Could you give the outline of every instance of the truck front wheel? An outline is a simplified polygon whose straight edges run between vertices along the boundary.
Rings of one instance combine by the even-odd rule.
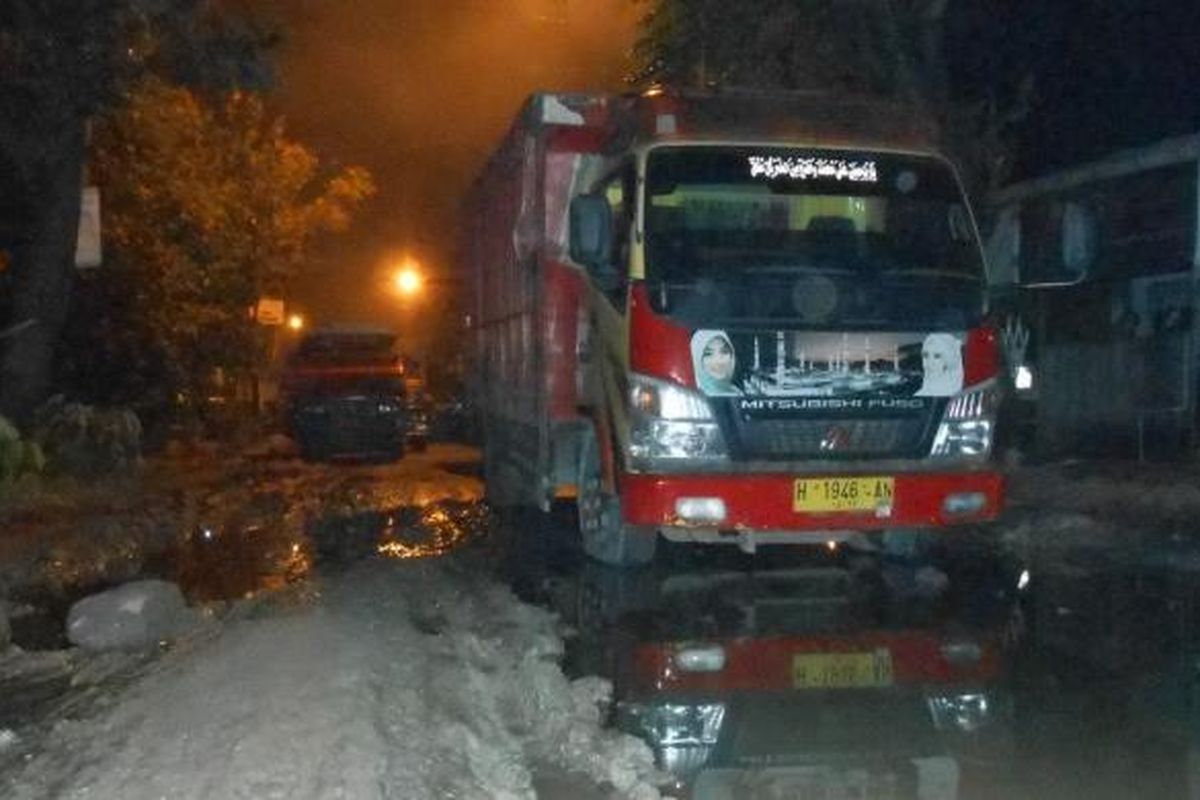
[[[492,507],[499,509],[512,507],[518,504],[519,498],[511,478],[512,470],[500,457],[506,443],[501,437],[499,425],[490,424],[485,427],[483,446],[483,471],[485,498]]]
[[[619,497],[604,488],[603,470],[597,441],[593,435],[587,435],[583,443],[577,501],[578,523],[583,551],[589,556],[603,563],[620,567],[645,565],[653,560],[657,543],[657,531],[627,524],[622,519]]]

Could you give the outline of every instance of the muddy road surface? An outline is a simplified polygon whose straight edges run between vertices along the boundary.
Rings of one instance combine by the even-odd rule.
[[[757,553],[669,546],[650,569],[616,572],[586,561],[574,542],[569,504],[550,514],[499,512],[483,504],[475,450],[438,444],[395,464],[305,463],[287,456],[239,460],[218,480],[178,501],[175,521],[154,547],[112,535],[102,541],[135,568],[97,572],[95,549],[59,547],[10,601],[15,647],[0,660],[0,795],[18,797],[535,797],[1072,798],[1191,797],[1196,685],[1187,543],[1172,532],[1134,557],[1115,558],[1097,532],[1112,516],[1059,507],[1033,492],[996,526],[961,533],[913,559],[864,548],[763,548]],[[68,606],[80,596],[142,576],[175,581],[199,615],[185,635],[145,650],[97,653],[69,646],[62,628]],[[1052,531],[1075,544],[1050,552],[1029,543]],[[1109,477],[1102,494],[1110,500],[1122,481]],[[1079,476],[1064,474],[1061,496]]]

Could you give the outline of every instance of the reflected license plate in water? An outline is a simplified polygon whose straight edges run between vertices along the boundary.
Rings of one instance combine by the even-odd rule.
[[[880,649],[870,652],[834,653],[801,653],[792,655],[792,682],[795,689],[883,688],[892,686],[893,681],[891,653],[886,649]]]

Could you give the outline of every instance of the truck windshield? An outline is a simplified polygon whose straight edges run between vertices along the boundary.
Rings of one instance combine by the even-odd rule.
[[[645,202],[646,277],[656,309],[683,321],[732,324],[762,322],[824,328],[895,328],[961,330],[976,323],[983,310],[985,281],[978,241],[958,183],[950,168],[939,159],[889,153],[761,147],[678,146],[655,148],[648,157]]]

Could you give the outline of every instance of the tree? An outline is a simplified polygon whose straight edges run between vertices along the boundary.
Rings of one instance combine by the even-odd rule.
[[[763,87],[790,90],[849,90],[893,94],[896,71],[884,65],[898,59],[897,53],[880,52],[879,47],[892,42],[879,29],[883,20],[877,12],[879,0],[844,0],[837,2],[807,0],[746,0],[737,4],[713,0],[653,0],[642,24],[642,34],[635,46],[638,79],[674,85]]]
[[[948,22],[952,8],[948,0],[745,0],[735,4],[720,0],[646,0],[649,5],[635,49],[635,81],[710,88],[724,86],[842,92],[885,98],[925,108],[947,131],[946,146],[967,166],[969,182],[978,190],[998,184],[1005,161],[1006,131],[1027,109],[1031,85],[1027,80],[1005,97],[992,92],[980,97],[966,97],[953,83],[947,56]]]
[[[119,101],[128,82],[148,69],[170,70],[193,79],[208,71],[215,79],[263,77],[262,46],[272,38],[253,26],[226,24],[218,6],[204,0],[8,0],[0,5],[0,193],[5,196],[4,210],[17,217],[9,226],[18,233],[0,245],[12,253],[7,304],[8,320],[0,320],[0,414],[24,420],[48,390],[55,346],[66,315],[71,283],[88,119]]]
[[[132,362],[166,365],[166,390],[195,391],[217,366],[226,369],[251,366],[256,356],[255,327],[246,312],[262,294],[284,294],[308,258],[314,238],[324,232],[345,229],[355,208],[373,191],[369,175],[360,168],[325,169],[310,151],[286,137],[282,121],[267,112],[259,95],[239,90],[203,98],[186,88],[147,78],[136,87],[124,108],[97,121],[92,169],[106,196],[105,248],[110,260],[105,281],[111,304],[104,326],[109,338],[104,344]]]

